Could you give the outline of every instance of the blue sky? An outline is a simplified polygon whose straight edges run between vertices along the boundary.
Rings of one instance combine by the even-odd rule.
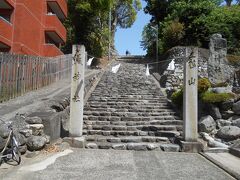
[[[126,50],[129,50],[132,55],[145,55],[146,53],[140,46],[141,36],[143,28],[149,21],[151,17],[143,12],[143,9],[139,12],[138,11],[138,16],[136,21],[131,28],[127,29],[117,29],[117,31],[115,37],[115,45],[118,52],[121,55],[125,54]],[[142,4],[142,7],[144,8],[146,4],[143,0],[141,0]]]

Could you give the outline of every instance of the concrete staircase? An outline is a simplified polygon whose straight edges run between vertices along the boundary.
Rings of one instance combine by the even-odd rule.
[[[152,76],[145,76],[146,66],[136,61],[129,62],[125,61],[121,61],[114,64],[122,63],[118,73],[114,74],[110,70],[105,73],[86,104],[84,110],[84,134],[87,142],[85,148],[99,149],[134,150],[154,150],[175,151],[179,151],[179,146],[171,143],[174,139],[175,136],[179,136],[182,131],[183,125],[182,127],[183,121],[177,117],[175,112],[170,107],[167,99],[163,95],[160,89],[156,84]]]

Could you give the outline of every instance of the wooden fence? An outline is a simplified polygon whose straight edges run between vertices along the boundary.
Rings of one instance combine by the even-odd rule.
[[[36,90],[44,86],[48,85],[57,81],[63,79],[70,77],[72,55],[65,55],[51,58],[41,57],[28,56],[24,55],[17,55],[2,53],[0,53],[0,102],[6,101],[10,99],[15,97],[20,96],[29,91]]]

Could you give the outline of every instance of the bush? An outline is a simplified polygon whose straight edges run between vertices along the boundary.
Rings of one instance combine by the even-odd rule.
[[[204,101],[202,102],[209,103],[217,103],[226,101],[230,99],[234,98],[234,95],[229,93],[221,93],[219,94],[211,92],[206,92],[202,94],[201,99]]]
[[[198,93],[202,93],[207,91],[211,86],[211,85],[210,81],[206,78],[202,78],[198,80]]]
[[[180,90],[175,92],[174,92],[171,97],[172,102],[178,106],[182,106],[183,102],[183,89]]]

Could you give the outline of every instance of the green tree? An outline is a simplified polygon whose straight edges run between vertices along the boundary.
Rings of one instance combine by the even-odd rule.
[[[231,6],[233,0],[225,0],[227,6]]]
[[[152,24],[150,23],[146,25],[145,25],[143,30],[142,32],[142,36],[141,47],[145,50],[147,50],[147,55],[157,54],[156,53],[156,40],[157,34],[155,34],[159,32],[156,32],[156,29],[152,28]]]
[[[106,21],[107,17],[106,13],[110,7],[112,3],[110,0],[99,0],[95,1],[85,0],[68,0],[68,9],[69,13],[68,18],[65,24],[67,28],[68,36],[67,44],[64,48],[66,52],[70,53],[72,44],[80,43],[85,45],[87,50],[91,53],[97,56],[101,56],[104,52],[104,46],[99,43],[106,42],[106,38],[104,41],[106,30]],[[98,47],[96,48],[93,47],[94,43]]]
[[[144,0],[147,2],[147,6],[143,9],[152,16],[150,23],[156,24],[160,24],[159,37],[160,46],[161,52],[167,51],[170,48],[177,45],[196,45],[202,47],[208,48],[209,40],[210,36],[214,33],[221,33],[224,37],[228,39],[229,48],[229,52],[235,53],[239,53],[239,14],[240,16],[239,6],[233,4],[239,4],[239,1],[225,1],[225,7],[223,4],[224,0],[160,0],[156,1],[152,0]],[[147,42],[145,36],[142,40]],[[149,53],[154,51],[147,49]],[[153,47],[148,45],[148,49]],[[153,56],[155,54],[149,54]]]
[[[134,22],[136,18],[137,11],[141,8],[141,4],[139,0],[125,0],[121,1],[107,0],[94,0],[96,1],[88,0],[68,0],[68,9],[69,13],[67,21],[65,22],[68,32],[68,38],[66,46],[64,48],[65,52],[70,52],[72,44],[76,43],[80,43],[85,45],[88,52],[94,55],[99,57],[107,53],[109,39],[108,37],[109,31],[108,26],[109,18],[109,14],[110,8],[112,11],[112,28],[111,33],[113,38],[111,44],[112,42],[112,48],[113,46],[116,28],[118,26],[122,28],[127,28],[131,26]]]
[[[204,27],[202,28],[206,29],[207,34],[205,36],[209,39],[211,34],[218,33],[222,34],[224,38],[226,38],[228,42],[228,52],[231,53],[240,55],[240,30],[239,26],[240,22],[240,6],[236,5],[232,5],[231,7],[220,7],[211,12],[209,16],[205,18],[198,20],[202,22],[199,23],[204,25]]]
[[[179,22],[178,20],[173,20],[175,21],[170,20],[172,21],[166,21],[166,22],[162,24],[162,43],[161,52],[164,52],[169,49],[175,46],[181,45],[184,37],[185,35],[184,24]]]
[[[144,12],[149,14],[152,15],[151,22],[152,23],[156,24],[160,22],[164,21],[164,20],[168,15],[170,13],[170,9],[169,8],[172,3],[178,1],[176,0],[144,0],[147,4],[145,8],[144,7]]]
[[[137,17],[137,13],[141,8],[141,4],[140,0],[118,0],[114,1],[112,9],[112,37],[115,37],[115,34],[117,27],[124,28],[130,28],[133,24],[135,21]],[[113,38],[113,42],[114,44],[114,40]]]

